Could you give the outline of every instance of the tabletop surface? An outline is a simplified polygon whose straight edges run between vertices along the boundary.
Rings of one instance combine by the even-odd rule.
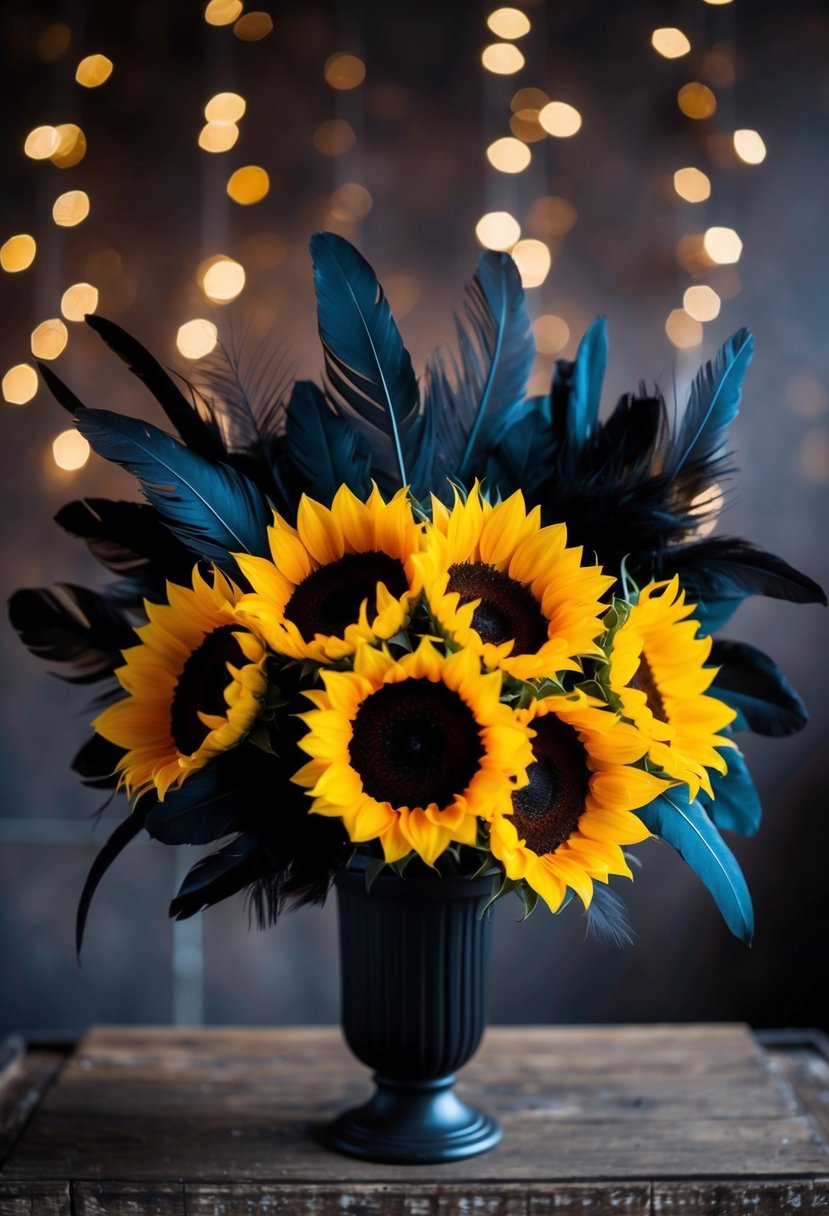
[[[299,1216],[456,1216],[538,1216],[561,1212],[625,1213],[629,1216],[786,1212],[829,1214],[829,1062],[807,1043],[764,1047],[741,1025],[493,1028],[457,1083],[460,1095],[496,1115],[504,1127],[503,1143],[486,1155],[440,1166],[373,1165],[334,1154],[317,1144],[315,1129],[371,1093],[370,1073],[351,1056],[336,1028],[216,1029],[94,1028],[68,1053],[51,1048],[8,1051],[0,1065],[0,1216],[99,1216],[104,1213],[169,1216],[224,1216],[263,1212]]]

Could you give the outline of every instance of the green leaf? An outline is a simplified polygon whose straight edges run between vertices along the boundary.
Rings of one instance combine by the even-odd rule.
[[[365,879],[365,890],[369,894],[376,879],[380,873],[385,867],[386,863],[383,857],[366,856]]]
[[[518,892],[522,900],[524,908],[524,913],[519,923],[522,923],[527,920],[534,910],[538,902],[539,894],[524,881],[521,884]]]

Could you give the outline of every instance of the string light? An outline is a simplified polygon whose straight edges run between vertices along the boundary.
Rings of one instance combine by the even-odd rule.
[[[697,120],[702,120],[711,117],[716,112],[717,106],[716,97],[710,88],[701,82],[689,82],[678,91],[677,100],[680,109],[687,117]]]
[[[34,368],[27,364],[18,364],[7,371],[2,380],[2,395],[9,404],[21,405],[26,403],[34,397],[38,388],[38,378]]]
[[[510,40],[521,38],[531,30],[531,23],[528,17],[521,10],[510,7],[505,7],[494,11],[487,17],[487,26],[498,38]]]
[[[703,243],[706,252],[713,262],[720,264],[732,264],[739,261],[742,251],[742,240],[734,229],[727,227],[714,226],[707,229],[703,237]]]
[[[91,449],[89,443],[77,430],[71,429],[60,433],[53,442],[52,451],[54,462],[61,469],[65,471],[76,471],[84,466],[88,461]]]
[[[538,122],[548,134],[558,138],[568,138],[576,134],[582,126],[582,117],[578,110],[570,104],[559,101],[551,101],[539,111]]]
[[[254,165],[238,168],[230,177],[227,184],[227,192],[231,199],[241,205],[251,205],[259,202],[268,194],[270,187],[269,176],[264,168]]]
[[[683,309],[673,309],[665,322],[665,330],[668,337],[674,346],[680,349],[687,349],[697,346],[702,342],[703,334],[703,328],[700,322],[692,317]]]
[[[39,160],[49,159],[57,151],[60,139],[57,129],[53,126],[48,125],[35,128],[27,135],[24,145],[24,154],[32,159]]]
[[[343,91],[354,89],[364,82],[366,71],[365,65],[361,59],[355,55],[344,52],[336,52],[327,59],[324,68],[324,77],[327,83],[335,89]]]
[[[202,129],[198,138],[198,145],[205,151],[211,153],[222,153],[232,149],[239,137],[239,128],[234,122],[208,122]]]
[[[668,59],[673,59],[681,57],[689,53],[691,49],[691,44],[688,38],[680,29],[673,27],[665,27],[654,30],[651,37],[651,44],[658,54]]]
[[[86,316],[95,312],[98,306],[99,294],[97,288],[86,282],[79,282],[66,289],[61,300],[61,312],[67,320],[79,322],[83,320]]]
[[[519,270],[523,287],[529,289],[541,286],[545,280],[551,267],[551,255],[548,246],[542,241],[531,238],[518,241],[511,250],[511,254]]]
[[[734,132],[733,139],[734,148],[739,158],[745,163],[754,165],[762,163],[766,156],[767,152],[765,144],[761,136],[756,130],[748,129],[739,129]]]
[[[204,18],[207,23],[214,26],[223,26],[231,24],[239,17],[243,10],[243,3],[239,0],[210,0],[205,9]]]
[[[246,109],[246,101],[241,95],[231,92],[222,92],[211,97],[204,107],[204,116],[208,123],[235,123],[243,117]]]
[[[707,200],[711,193],[711,183],[707,175],[699,169],[692,167],[686,167],[676,171],[673,178],[675,191],[682,199],[690,203],[697,203]]]
[[[32,236],[24,233],[13,236],[6,241],[0,248],[0,266],[5,272],[16,273],[25,270],[32,264],[36,255],[36,242]]]
[[[39,324],[33,331],[31,335],[31,351],[36,358],[51,360],[57,358],[65,348],[68,340],[68,331],[63,321],[59,318],[51,318]]]
[[[489,212],[482,216],[476,225],[475,232],[478,240],[483,247],[499,251],[509,250],[520,239],[521,231],[519,223],[509,212],[503,211]]]
[[[503,137],[490,144],[486,152],[487,158],[494,168],[500,172],[512,174],[520,173],[529,166],[531,159],[531,152],[524,142],[514,137]]]
[[[179,352],[185,357],[193,360],[202,358],[214,350],[218,342],[218,333],[216,325],[212,322],[203,318],[197,318],[181,325],[178,330],[176,340],[176,345]]]
[[[691,317],[700,322],[708,322],[714,320],[719,315],[721,307],[721,298],[709,285],[693,285],[686,289],[683,298],[683,306],[685,310]]]
[[[101,54],[94,54],[86,57],[80,61],[76,70],[75,81],[85,88],[93,88],[98,87],[107,81],[113,72],[113,63],[109,58]]]
[[[90,210],[90,202],[89,197],[83,190],[72,190],[60,195],[53,204],[52,213],[54,221],[59,227],[74,227],[88,217]]]
[[[255,11],[244,15],[237,20],[234,26],[234,35],[242,41],[251,42],[258,41],[266,37],[273,30],[273,21],[268,13],[261,11]]]
[[[241,264],[230,258],[222,257],[211,265],[204,275],[202,288],[206,296],[212,301],[218,303],[226,303],[238,297],[245,285],[245,271]]]
[[[521,51],[511,43],[501,42],[492,44],[484,48],[481,57],[482,64],[486,70],[498,75],[511,75],[516,73],[524,66],[525,58]]]

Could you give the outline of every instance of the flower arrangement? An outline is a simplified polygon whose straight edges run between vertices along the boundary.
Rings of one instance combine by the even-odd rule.
[[[756,832],[761,808],[734,734],[743,730],[785,735],[806,723],[804,705],[769,658],[749,645],[712,638],[748,594],[825,604],[821,588],[786,563],[742,540],[705,534],[729,467],[727,441],[754,346],[748,331],[737,332],[694,380],[685,411],[673,425],[658,391],[626,395],[602,423],[598,410],[608,347],[603,319],[591,325],[573,362],[559,360],[549,395],[524,398],[534,350],[519,277],[510,256],[484,251],[466,298],[456,355],[431,357],[422,394],[382,289],[369,265],[345,239],[323,232],[311,241],[326,383],[275,384],[265,355],[247,370],[226,353],[203,362],[193,385],[175,379],[119,326],[93,315],[86,320],[145,383],[179,435],[116,413],[87,407],[45,366],[43,378],[94,449],[138,478],[146,503],[85,499],[68,504],[56,518],[116,576],[105,589],[22,590],[11,599],[11,620],[32,652],[67,666],[70,682],[103,684],[100,711],[73,767],[92,786],[124,791],[133,805],[92,866],[78,909],[78,949],[94,890],[108,866],[142,829],[165,844],[220,845],[196,861],[170,906],[180,919],[244,890],[260,923],[271,923],[285,906],[324,899],[334,872],[360,851],[369,884],[384,866],[448,874],[496,871],[495,899],[515,890],[529,914],[540,897],[555,914],[576,897],[597,934],[621,940],[628,934],[623,906],[608,880],[631,875],[629,848],[652,835],[672,844],[708,886],[732,932],[748,941],[754,924],[746,883],[720,831]]]

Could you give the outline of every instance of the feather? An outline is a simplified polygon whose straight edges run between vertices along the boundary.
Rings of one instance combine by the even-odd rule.
[[[564,360],[557,361],[551,394],[553,432],[557,442],[570,461],[575,464],[589,438],[594,434],[598,419],[601,392],[606,368],[608,351],[606,318],[600,316],[590,326],[580,342],[574,363]]]
[[[748,836],[753,835],[758,831],[763,813],[758,793],[749,772],[743,754],[736,747],[723,752],[728,764],[727,774],[711,773],[712,799],[701,789],[698,799],[717,829],[733,831]]]
[[[59,584],[56,592],[49,589],[20,589],[12,595],[9,602],[10,620],[23,642],[33,654],[47,661],[66,664],[72,669],[70,674],[61,674],[61,678],[72,683],[83,684],[109,678],[122,661],[122,650],[136,643],[135,632],[123,611],[106,596],[74,584]]]
[[[109,411],[81,409],[76,418],[78,428],[98,454],[121,465],[139,479],[146,497],[185,546],[199,557],[214,561],[225,569],[232,569],[231,552],[238,551],[259,555],[268,554],[266,527],[270,513],[258,488],[245,476],[223,463],[212,463],[154,426]]]
[[[71,765],[72,771],[78,773],[83,783],[93,788],[108,788],[115,789],[118,783],[118,776],[115,771],[118,762],[124,751],[95,732],[79,750],[74,757]]]
[[[520,416],[516,416],[495,447],[489,451],[484,471],[489,490],[505,498],[517,490],[521,490],[527,500],[532,501],[548,471],[549,464],[553,457],[554,445],[550,420],[548,398],[534,398],[527,401]]]
[[[262,858],[260,842],[255,835],[243,834],[236,837],[221,849],[197,861],[187,874],[169,908],[169,917],[179,920],[184,920],[213,905],[239,892],[256,880],[267,866]]]
[[[345,417],[332,409],[320,389],[312,381],[297,381],[288,404],[286,419],[286,448],[288,456],[298,472],[303,490],[329,504],[340,485],[345,484],[359,497],[365,497],[370,491],[370,457],[358,433]]]
[[[175,537],[152,507],[140,503],[114,501],[98,498],[72,501],[57,512],[54,520],[70,535],[85,540],[93,556],[114,573],[147,586],[140,594],[153,599],[151,592],[163,591],[165,579],[180,583],[189,579],[193,564],[193,557]]]
[[[79,962],[89,910],[93,897],[100,882],[106,872],[123,850],[143,828],[146,811],[137,806],[115,829],[96,857],[86,879],[79,901],[76,916],[76,951]]]
[[[85,321],[127,365],[130,369],[147,387],[161,407],[185,444],[195,453],[209,459],[221,459],[225,454],[222,438],[215,420],[202,418],[194,404],[188,401],[172,378],[142,344],[115,323],[97,314],[87,314]]]
[[[691,601],[700,601],[709,614],[713,611],[719,626],[726,621],[748,595],[761,595],[796,603],[826,603],[826,597],[819,585],[783,560],[743,540],[725,537],[710,537],[694,544],[667,549],[656,561],[657,578],[667,578],[677,574]]]
[[[385,296],[371,267],[350,243],[333,233],[317,233],[311,241],[320,336],[323,344],[330,395],[336,411],[353,423],[371,454],[373,474],[383,490],[390,491],[412,482],[415,464],[422,470],[427,429],[419,404],[417,386],[411,362]]]
[[[728,927],[735,936],[750,943],[753,937],[754,923],[751,900],[744,878],[737,862],[699,801],[691,802],[681,787],[675,787],[635,813],[650,831],[674,847],[683,859],[697,874],[711,893]]]
[[[36,361],[40,375],[49,390],[57,402],[73,416],[77,410],[84,407],[84,403],[73,393],[48,365],[40,361]]]
[[[617,893],[608,886],[598,882],[593,883],[593,896],[585,914],[587,923],[586,935],[603,945],[612,945],[619,948],[633,944],[634,935],[624,903]]]
[[[150,809],[144,825],[150,836],[167,845],[187,844],[192,845],[207,844],[238,831],[240,814],[239,782],[234,782],[233,773],[237,758],[233,756],[230,764],[222,764],[223,757],[217,758],[207,767],[190,776],[179,788],[169,791],[164,801],[155,803]]]
[[[808,720],[808,713],[800,697],[772,660],[760,650],[748,644],[725,640],[714,640],[709,663],[719,668],[712,690],[718,698],[737,711],[738,717],[730,726],[736,730],[750,730],[762,735],[779,737],[794,733],[803,728]]]
[[[534,357],[534,345],[519,274],[512,258],[506,253],[482,252],[473,281],[468,285],[464,302],[465,324],[456,319],[459,357],[434,353],[427,364],[425,399],[426,418],[434,419],[437,456],[440,475],[462,485],[485,463],[487,453],[504,439],[516,417],[524,412],[523,398]],[[439,494],[445,490],[442,484],[434,487]]]
[[[727,442],[730,428],[739,411],[744,377],[754,354],[754,338],[747,329],[741,329],[729,338],[720,349],[712,362],[706,363],[698,373],[691,387],[689,398],[681,423],[666,455],[666,470],[675,478],[692,455],[696,461],[706,461],[715,457]]]

